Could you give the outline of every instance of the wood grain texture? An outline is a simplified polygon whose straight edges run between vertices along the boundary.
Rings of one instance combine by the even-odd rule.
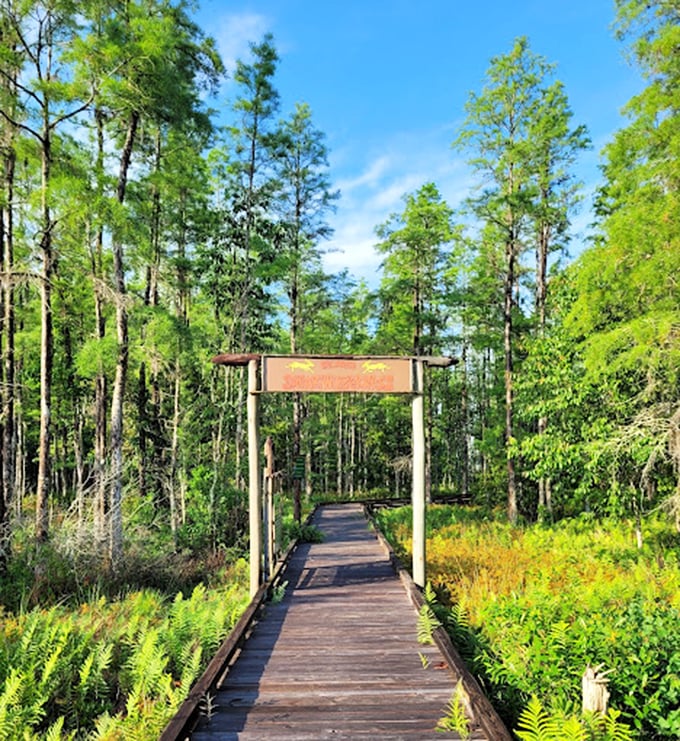
[[[292,556],[285,575],[288,585],[282,602],[267,605],[246,644],[225,675],[212,702],[215,708],[211,718],[203,717],[191,737],[195,741],[314,739],[458,739],[457,733],[435,731],[459,679],[436,645],[424,646],[417,642],[417,614],[387,555],[357,505],[321,506],[313,521],[325,534],[324,543],[300,545]],[[471,718],[472,739],[488,739]]]

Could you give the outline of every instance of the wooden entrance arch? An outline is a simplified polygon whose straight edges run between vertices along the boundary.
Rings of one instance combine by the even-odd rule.
[[[250,560],[250,587],[251,597],[256,594],[262,582],[263,540],[259,418],[259,394],[265,392],[311,392],[334,393],[353,392],[406,394],[412,396],[412,470],[413,539],[412,548],[412,569],[414,582],[421,588],[425,586],[425,523],[426,501],[425,495],[426,467],[424,413],[424,367],[449,367],[456,362],[454,358],[422,356],[344,356],[232,354],[219,354],[212,359],[213,363],[230,366],[248,366],[248,392],[247,405],[248,427]]]

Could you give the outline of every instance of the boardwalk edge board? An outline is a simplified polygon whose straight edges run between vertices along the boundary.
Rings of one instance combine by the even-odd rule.
[[[189,741],[191,734],[199,719],[201,704],[207,696],[216,691],[228,672],[230,663],[245,641],[260,612],[278,584],[293,553],[300,543],[299,538],[290,543],[277,565],[271,578],[261,586],[236,624],[219,648],[201,676],[197,680],[177,712],[165,727],[158,741]],[[317,508],[315,507],[304,522],[308,525],[311,521]]]
[[[451,639],[443,626],[439,626],[433,632],[433,639],[449,665],[460,677],[463,688],[469,699],[469,710],[475,722],[488,737],[494,741],[513,741],[512,736],[480,686],[479,682],[469,670],[452,643]],[[425,603],[422,591],[417,586],[376,523],[370,504],[364,507],[365,514],[382,546],[387,553],[391,563],[399,577],[416,609],[420,610]]]

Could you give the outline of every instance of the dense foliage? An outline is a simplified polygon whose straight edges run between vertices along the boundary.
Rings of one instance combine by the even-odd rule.
[[[489,696],[513,729],[533,696],[548,715],[565,724],[581,715],[581,679],[588,665],[607,672],[611,708],[618,713],[618,724],[627,724],[636,739],[677,738],[680,733],[680,540],[667,524],[654,517],[645,523],[647,545],[638,549],[631,522],[582,516],[551,526],[511,527],[504,518],[479,508],[436,506],[429,510],[427,546],[428,576],[444,608],[439,615],[471,670],[479,676]],[[410,508],[380,511],[378,519],[397,549],[407,556],[410,545]]]
[[[83,599],[83,582],[117,585],[153,574],[134,565],[164,563],[159,587],[173,586],[171,568],[211,554],[232,557],[244,546],[246,520],[245,373],[209,363],[217,352],[454,355],[460,360],[455,371],[433,370],[427,381],[427,437],[430,490],[505,508],[512,522],[608,516],[634,519],[641,555],[626,556],[634,573],[642,564],[649,513],[667,517],[680,530],[680,295],[678,2],[616,0],[615,29],[644,78],[644,88],[627,106],[628,122],[604,149],[593,243],[567,265],[570,224],[580,199],[573,163],[589,142],[586,130],[573,116],[556,67],[519,38],[491,61],[480,91],[471,95],[455,143],[479,181],[462,204],[447,204],[433,181],[404,196],[404,208],[376,227],[376,248],[385,258],[374,288],[346,273],[325,275],[321,256],[335,199],[324,136],[304,102],[282,117],[275,76],[280,62],[273,37],[255,40],[230,75],[229,100],[216,97],[226,73],[214,42],[196,24],[185,0],[0,0],[0,480],[0,593],[11,621],[51,596]],[[306,493],[402,495],[410,488],[411,422],[407,397],[311,394],[262,398],[262,433],[273,437],[280,490],[293,495],[299,516],[302,481],[292,478],[293,463],[304,459]],[[622,610],[635,627],[631,656],[676,630],[677,603],[650,615],[644,583],[634,581]],[[641,670],[655,699],[641,709],[618,690],[617,705],[628,722],[660,732],[664,703],[677,692],[671,672],[650,660]],[[542,643],[557,652],[551,628],[570,620],[553,604],[549,626],[526,603],[515,603],[516,631],[531,617],[543,631],[535,652],[521,656],[529,675],[551,670],[537,656]],[[558,563],[542,550],[546,579],[572,580],[583,569],[575,555]],[[575,655],[589,660],[593,644],[614,664],[605,649],[615,625],[582,646],[569,630],[561,638]],[[509,679],[508,711],[516,718],[530,691],[520,677]],[[584,598],[607,627],[613,618],[586,588]],[[34,710],[39,723],[59,723],[59,712]],[[5,690],[23,686],[8,668]],[[530,721],[540,723],[544,709],[532,704]],[[658,576],[669,579],[671,557]]]
[[[325,275],[320,258],[334,200],[324,139],[304,102],[280,119],[276,75],[279,58],[271,35],[252,45],[248,59],[238,61],[219,118],[209,106],[225,73],[214,44],[194,22],[184,2],[91,2],[3,0],[0,46],[0,235],[2,246],[2,483],[3,553],[10,553],[12,519],[32,514],[38,539],[48,539],[60,508],[74,508],[81,528],[113,565],[121,560],[131,512],[170,534],[174,547],[230,545],[239,539],[245,474],[244,373],[210,366],[210,357],[219,351],[450,354],[461,359],[456,372],[432,372],[426,408],[432,488],[507,503],[509,516],[556,517],[585,510],[640,515],[659,504],[678,516],[678,339],[677,114],[676,12],[671,3],[619,2],[616,28],[649,84],[628,106],[629,123],[605,149],[596,242],[572,265],[561,265],[580,191],[572,166],[589,139],[572,114],[556,69],[521,37],[491,63],[481,92],[471,95],[456,143],[485,186],[454,211],[431,181],[405,197],[404,209],[376,227],[376,246],[385,259],[375,292],[346,274]],[[272,435],[285,488],[300,487],[290,479],[292,461],[305,456],[307,491],[401,492],[408,479],[410,423],[407,399],[311,396],[264,399],[263,432]]]
[[[137,591],[113,602],[96,595],[73,610],[65,606],[29,610],[15,615],[4,614],[0,631],[0,737],[7,739],[21,738],[72,739],[157,739],[188,693],[191,686],[238,619],[248,599],[245,567],[228,573],[228,586],[208,590],[200,584],[186,598],[179,592],[173,600],[151,590]]]

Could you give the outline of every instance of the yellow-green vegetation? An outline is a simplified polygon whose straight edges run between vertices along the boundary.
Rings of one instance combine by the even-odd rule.
[[[486,691],[510,727],[521,729],[531,716],[549,725],[555,720],[584,727],[584,739],[624,738],[627,727],[635,740],[680,738],[680,536],[660,518],[644,522],[645,544],[639,550],[631,523],[583,517],[551,525],[512,526],[480,509],[436,505],[429,510],[427,547],[428,575],[440,598],[440,617],[472,671],[479,676]],[[608,671],[611,715],[600,724],[581,718],[581,678],[587,666],[601,666]],[[379,521],[398,551],[409,556],[411,508],[380,512]]]
[[[247,571],[244,562],[239,562],[226,574],[224,586],[209,589],[199,583],[187,597],[179,593],[174,599],[152,590],[137,591],[113,602],[104,597],[72,607],[56,606],[46,609],[37,607],[19,614],[4,613],[0,627],[0,739],[133,739],[154,741],[182,702],[188,690],[239,617],[248,602]]]

